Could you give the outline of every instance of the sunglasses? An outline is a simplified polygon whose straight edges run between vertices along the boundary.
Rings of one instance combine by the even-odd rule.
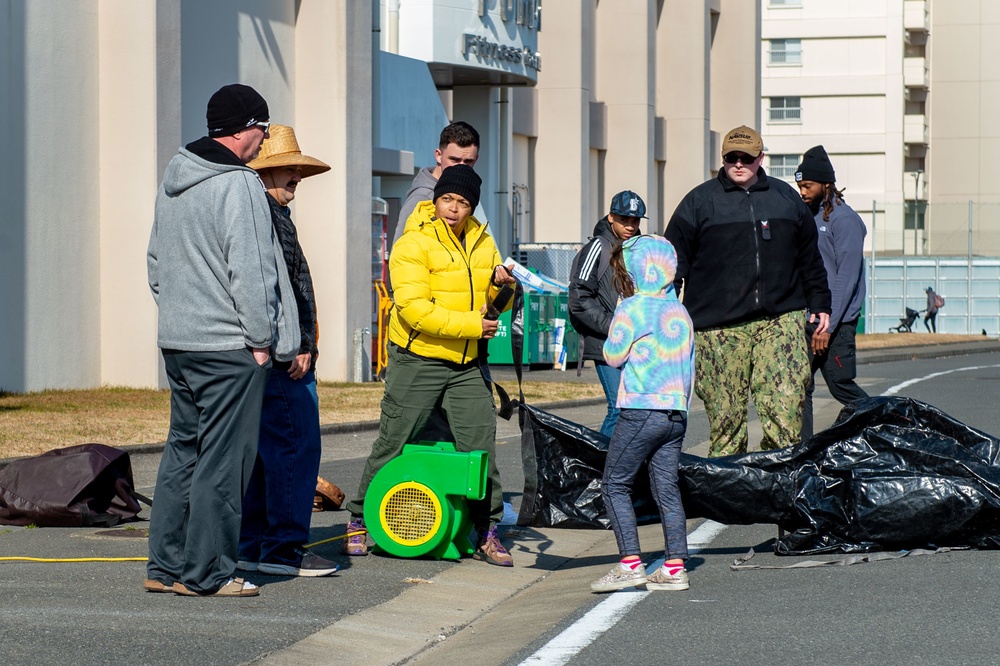
[[[247,128],[255,126],[260,127],[265,133],[269,133],[269,128],[271,123],[268,121],[252,121],[247,124]]]
[[[758,159],[760,155],[753,157],[743,153],[737,153],[734,152],[726,154],[723,158],[725,163],[730,164],[742,163],[744,165],[749,165]]]

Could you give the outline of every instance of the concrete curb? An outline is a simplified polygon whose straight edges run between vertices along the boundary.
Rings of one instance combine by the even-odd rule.
[[[970,343],[946,343],[922,346],[891,349],[858,351],[858,364],[870,364],[911,360],[941,358],[986,353],[1000,352],[1000,341],[996,340]]]

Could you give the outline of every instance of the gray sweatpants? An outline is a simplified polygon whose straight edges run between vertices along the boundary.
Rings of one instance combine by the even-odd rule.
[[[179,581],[193,591],[210,594],[220,588],[235,571],[241,519],[242,500],[257,452],[263,396],[272,363],[258,365],[249,349],[217,352],[190,352],[162,350],[171,392],[170,430],[158,472],[150,521],[148,578],[168,584]]]

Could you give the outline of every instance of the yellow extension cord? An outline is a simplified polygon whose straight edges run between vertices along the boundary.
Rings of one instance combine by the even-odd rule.
[[[41,558],[22,556],[5,556],[0,558],[0,561],[17,561],[43,563],[66,563],[89,562],[141,562],[148,561],[147,557],[134,557],[102,558],[98,557],[84,558]],[[303,545],[304,548],[310,548],[314,546],[357,535],[365,534],[365,531],[357,531]]]

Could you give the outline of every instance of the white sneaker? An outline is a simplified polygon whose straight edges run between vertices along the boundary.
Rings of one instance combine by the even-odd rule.
[[[641,564],[634,569],[629,568],[621,563],[619,563],[604,576],[590,586],[593,592],[611,592],[632,587],[640,587],[646,584],[647,580],[644,567]]]
[[[683,570],[672,576],[667,575],[662,565],[651,575],[647,578],[646,587],[649,590],[685,590],[689,589],[689,580],[687,572]]]

